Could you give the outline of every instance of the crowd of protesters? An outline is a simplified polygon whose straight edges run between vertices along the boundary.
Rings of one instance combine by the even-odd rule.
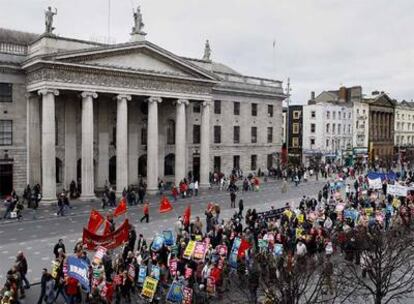
[[[264,270],[274,276],[280,276],[282,271],[289,271],[285,266],[309,258],[325,260],[325,265],[332,265],[329,258],[338,252],[344,253],[345,259],[361,266],[361,271],[366,272],[363,253],[365,242],[360,237],[363,232],[382,232],[394,227],[410,227],[414,206],[414,192],[410,189],[405,196],[397,197],[387,193],[388,184],[398,182],[409,187],[414,181],[414,172],[404,171],[397,175],[396,181],[383,180],[381,189],[371,189],[367,176],[358,175],[353,168],[332,168],[327,171],[332,177],[323,187],[316,197],[303,197],[298,206],[288,203],[282,208],[260,213],[250,208],[244,214],[244,201],[240,200],[232,218],[223,220],[220,216],[220,204],[206,203],[204,222],[198,215],[193,219],[179,216],[172,229],[174,236],[174,243],[163,242],[155,244],[156,237],[146,238],[141,234],[137,235],[134,226],[130,225],[128,241],[120,250],[107,250],[101,260],[91,260],[81,240],[74,246],[73,255],[85,260],[90,266],[91,291],[86,295],[76,280],[65,275],[65,261],[68,254],[61,239],[53,250],[55,258],[51,272],[43,270],[39,303],[52,303],[60,296],[68,303],[80,303],[83,297],[90,303],[130,303],[143,287],[140,274],[141,270],[158,281],[154,302],[164,302],[171,283],[175,282],[193,290],[193,303],[207,303],[213,298],[222,297],[232,288],[243,286],[247,289],[252,303],[257,303],[260,277]],[[26,280],[27,266],[23,253],[19,252],[15,263],[7,274],[7,280],[1,293],[1,304],[18,304],[18,299],[24,297],[24,289],[30,286]],[[186,250],[192,240],[206,245],[203,257],[188,256]],[[230,180],[228,188],[231,196],[231,208],[236,208],[235,183]],[[327,278],[326,285],[327,292],[333,292],[334,284]],[[263,266],[259,253],[271,254]],[[115,231],[115,222],[110,218],[112,227]],[[295,176],[304,175],[298,171]]]

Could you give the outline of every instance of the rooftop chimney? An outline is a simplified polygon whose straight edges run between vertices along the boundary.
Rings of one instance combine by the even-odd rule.
[[[339,89],[338,96],[339,102],[346,102],[346,87],[342,86]]]
[[[310,100],[314,100],[315,98],[315,92],[313,91],[311,91],[311,95]]]

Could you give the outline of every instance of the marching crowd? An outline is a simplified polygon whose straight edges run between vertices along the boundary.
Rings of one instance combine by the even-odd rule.
[[[289,203],[282,208],[261,213],[249,208],[244,214],[244,203],[241,199],[232,219],[220,218],[220,205],[208,202],[205,212],[205,221],[198,216],[193,219],[187,214],[178,218],[170,234],[158,234],[150,239],[136,233],[135,226],[129,225],[128,241],[123,245],[122,250],[104,250],[98,258],[90,254],[80,239],[71,252],[67,252],[62,240],[57,243],[53,253],[55,257],[51,271],[44,268],[41,281],[41,294],[37,303],[53,303],[61,296],[67,304],[81,303],[83,297],[89,303],[129,303],[138,295],[148,301],[162,302],[179,298],[184,303],[208,303],[213,299],[222,298],[234,288],[248,289],[251,303],[257,303],[261,277],[266,273],[276,278],[291,270],[288,266],[310,257],[321,260],[327,269],[325,283],[327,292],[331,293],[335,287],[330,278],[333,265],[329,257],[339,252],[344,253],[345,259],[361,266],[361,271],[366,272],[363,252],[365,242],[358,237],[363,230],[372,233],[387,231],[392,226],[410,228],[411,218],[414,213],[414,192],[410,189],[405,196],[388,195],[387,186],[395,182],[385,178],[380,189],[371,187],[367,176],[357,175],[353,169],[337,168],[335,178],[327,182],[316,197],[303,197],[297,207]],[[27,262],[22,252],[18,252],[14,266],[7,272],[7,280],[0,294],[1,304],[17,304],[30,286],[26,278]],[[67,275],[66,260],[71,254],[89,264],[90,289],[87,293],[77,280]],[[414,183],[414,171],[404,171],[395,178],[405,186]],[[231,194],[236,189],[231,180],[228,188]],[[157,284],[146,285],[148,276]],[[115,230],[115,224],[109,215],[111,230]],[[230,207],[236,208],[235,196]],[[264,254],[267,258],[264,263],[261,258]]]

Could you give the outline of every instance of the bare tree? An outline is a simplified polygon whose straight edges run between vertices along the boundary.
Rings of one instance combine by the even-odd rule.
[[[348,294],[343,300],[353,303],[361,301],[378,304],[395,303],[399,303],[405,299],[414,297],[414,238],[411,232],[404,232],[400,229],[393,229],[388,232],[384,232],[374,228],[373,230],[364,232],[365,245],[362,251],[360,265],[351,261],[346,261],[341,265],[342,281],[342,286],[347,289]]]

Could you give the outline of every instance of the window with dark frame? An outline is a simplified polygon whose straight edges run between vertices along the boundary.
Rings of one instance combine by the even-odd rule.
[[[240,102],[235,102],[233,103],[234,107],[234,115],[240,115]]]
[[[214,156],[214,172],[221,173],[221,157],[219,156]]]
[[[214,126],[214,143],[216,144],[220,144],[221,142],[221,126]]]
[[[257,143],[257,127],[251,127],[251,143]]]
[[[0,120],[0,146],[12,145],[13,141],[13,121],[11,120]]]
[[[215,100],[214,103],[214,113],[217,114],[221,114],[221,101],[219,100]]]
[[[240,126],[234,126],[233,133],[233,142],[237,144],[240,143]]]
[[[274,115],[273,105],[268,105],[268,115],[269,117],[273,117]]]
[[[200,144],[201,140],[201,126],[199,125],[193,125],[193,144]]]
[[[12,102],[13,96],[12,91],[13,85],[10,83],[0,83],[0,103],[3,102]]]
[[[167,144],[170,145],[174,145],[175,143],[175,121],[171,119],[168,120],[167,131]]]
[[[251,155],[251,170],[256,170],[257,168],[257,155]]]
[[[257,116],[257,105],[258,107],[257,103],[252,103],[251,106],[251,115],[253,116]]]
[[[316,124],[312,123],[311,126],[311,133],[315,133],[316,131]]]
[[[273,168],[273,156],[272,154],[268,154],[267,157],[267,169],[269,169]]]
[[[267,130],[267,141],[268,143],[272,143],[273,139],[273,127],[268,127]]]
[[[240,155],[234,155],[233,158],[233,168],[236,169],[240,169]]]
[[[143,126],[141,130],[141,145],[147,145],[147,130],[146,126]]]
[[[193,104],[193,113],[201,113],[201,103],[199,102],[195,102],[191,103]]]

